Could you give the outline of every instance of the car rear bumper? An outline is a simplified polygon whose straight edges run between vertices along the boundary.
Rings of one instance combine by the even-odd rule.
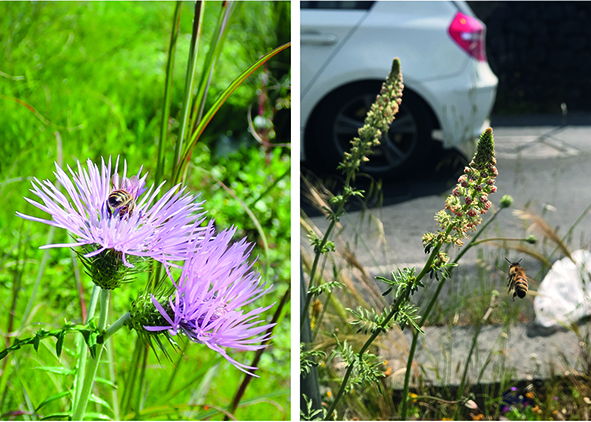
[[[490,123],[489,118],[495,99],[498,80],[486,62],[479,62],[471,60],[463,72],[451,78],[432,80],[410,88],[415,91],[425,99],[437,118],[441,128],[441,140],[446,148],[453,147],[460,147],[465,143],[473,143]]]

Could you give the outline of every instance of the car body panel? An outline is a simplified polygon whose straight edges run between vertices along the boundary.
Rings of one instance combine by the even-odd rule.
[[[446,147],[458,146],[471,140],[483,130],[494,101],[498,80],[486,62],[480,62],[472,58],[455,43],[448,34],[448,28],[457,12],[469,10],[467,4],[459,2],[398,2],[378,1],[368,10],[301,10],[301,32],[302,36],[301,63],[302,90],[301,95],[301,136],[314,109],[323,98],[338,88],[351,82],[373,80],[383,81],[389,72],[393,57],[400,57],[405,87],[419,95],[431,108],[443,133],[441,139]],[[326,46],[310,43],[308,37],[314,33],[334,36],[338,41]],[[303,147],[301,158],[305,158]]]

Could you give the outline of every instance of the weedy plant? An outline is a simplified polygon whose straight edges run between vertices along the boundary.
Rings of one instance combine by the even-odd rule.
[[[487,128],[479,139],[475,155],[458,180],[458,184],[446,200],[444,209],[434,216],[440,229],[435,233],[426,233],[422,238],[425,251],[429,256],[422,269],[404,268],[392,272],[392,278],[377,277],[388,286],[383,294],[393,293],[394,301],[378,312],[374,308],[360,306],[356,309],[346,309],[335,304],[339,313],[349,312],[354,318],[348,322],[357,328],[357,333],[365,336],[361,338],[340,339],[340,328],[333,327],[334,348],[328,361],[340,359],[345,370],[344,374],[333,373],[339,380],[338,391],[324,410],[322,415],[325,420],[342,417],[336,413],[337,406],[346,394],[352,395],[366,384],[375,384],[381,393],[383,377],[392,369],[373,353],[373,344],[379,337],[406,327],[413,333],[406,363],[402,399],[397,411],[401,419],[407,419],[411,398],[409,387],[417,341],[437,301],[443,287],[464,254],[473,246],[480,235],[513,200],[507,195],[501,199],[500,206],[483,225],[482,217],[491,209],[490,195],[496,192],[495,179],[498,174],[496,163],[492,128]],[[351,198],[363,196],[363,192],[351,186],[362,162],[370,159],[371,149],[387,131],[401,101],[403,85],[399,59],[395,59],[391,71],[365,121],[340,167],[345,172],[345,181],[342,193],[330,198],[330,204],[322,207],[330,223],[324,235],[308,230],[314,252],[313,261],[306,266],[309,283],[302,296],[301,330],[302,336],[301,373],[304,378],[313,372],[314,360],[323,356],[311,353],[315,350],[314,337],[306,329],[311,320],[316,328],[323,316],[322,306],[310,306],[322,295],[329,296],[323,303],[331,302],[333,289],[342,289],[346,284],[334,280],[322,282],[327,276],[319,269],[321,256],[329,255],[335,248],[331,235],[343,214],[345,205]],[[426,276],[436,280],[437,286],[425,307],[420,309],[411,303],[412,294],[426,287]],[[312,406],[315,390],[302,388],[306,396],[301,407],[303,418],[317,418],[319,408]],[[452,246],[463,247],[451,262],[446,251]],[[494,305],[494,291],[488,308],[481,320],[487,320]],[[466,373],[457,396],[463,400]],[[385,403],[392,411],[394,407],[386,398]],[[473,346],[479,336],[475,333]],[[355,349],[351,343],[360,344]],[[335,268],[333,277],[338,278]],[[352,397],[351,401],[361,401]]]
[[[191,154],[207,125],[233,91],[254,72],[279,53],[289,47],[289,43],[279,47],[261,57],[233,81],[210,105],[206,102],[216,63],[222,51],[236,2],[223,2],[212,42],[199,77],[197,70],[205,2],[195,2],[193,26],[185,81],[184,96],[174,148],[169,189],[163,189],[172,97],[172,82],[176,45],[180,29],[181,1],[175,5],[166,71],[165,90],[155,180],[148,189],[142,167],[132,176],[126,160],[107,158],[98,163],[88,159],[85,167],[78,161],[73,169],[56,163],[55,182],[33,178],[31,192],[37,199],[24,198],[31,204],[50,216],[45,219],[17,212],[20,218],[67,230],[72,241],[58,244],[50,239],[42,248],[71,248],[94,285],[84,321],[80,323],[67,322],[58,330],[39,329],[32,337],[14,339],[0,354],[0,359],[4,359],[0,385],[4,392],[7,384],[7,360],[25,346],[49,348],[47,338],[55,338],[55,358],[59,360],[64,350],[75,357],[75,367],[43,367],[48,373],[74,376],[73,384],[59,383],[64,389],[47,397],[35,406],[30,418],[85,420],[94,419],[150,418],[152,411],[141,414],[149,350],[173,360],[169,348],[182,353],[190,342],[206,346],[220,356],[211,369],[224,359],[246,375],[224,413],[230,417],[236,410],[252,377],[256,377],[257,364],[274,335],[273,330],[285,313],[290,294],[289,287],[279,303],[255,307],[272,288],[265,280],[267,275],[254,270],[251,255],[254,245],[245,238],[235,242],[236,226],[219,231],[205,214],[204,203],[185,186],[192,165]],[[109,363],[113,363],[112,348],[113,336],[125,327],[137,334],[136,345],[129,348],[132,371],[128,374],[120,402],[113,382],[102,377],[100,369],[106,351]],[[251,129],[270,154],[274,136],[272,124],[273,113],[268,111],[267,98],[260,101],[260,118],[268,119],[264,125],[253,123]],[[125,311],[113,322],[111,299],[130,283],[138,283],[140,278],[146,281]],[[68,412],[43,414],[47,406],[65,399],[69,401]],[[111,399],[99,397],[93,393],[96,382],[113,386]],[[233,351],[256,351],[253,362],[238,361]],[[87,411],[90,401],[112,411],[112,416],[103,412]],[[68,350],[66,338],[76,333],[75,351]],[[259,198],[263,197],[289,173],[285,172]],[[196,403],[187,404],[188,417],[193,418]],[[263,229],[259,226],[262,242],[268,250]],[[23,321],[29,320],[31,310],[28,305]],[[255,222],[254,214],[243,204]],[[273,316],[266,315],[273,308]]]

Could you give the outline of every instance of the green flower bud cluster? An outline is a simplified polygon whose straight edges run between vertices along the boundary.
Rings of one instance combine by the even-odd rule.
[[[359,137],[355,137],[351,142],[352,146],[349,152],[344,153],[345,158],[339,168],[358,170],[361,163],[369,160],[367,156],[372,152],[372,148],[380,144],[380,140],[383,134],[388,132],[390,125],[394,119],[394,115],[398,112],[404,86],[403,83],[400,62],[396,57],[393,62],[392,69],[383,85],[381,90],[365,119],[363,127],[358,130]]]
[[[446,207],[435,215],[435,219],[441,228],[437,233],[426,233],[423,237],[423,243],[426,249],[430,249],[435,243],[453,243],[459,247],[463,245],[463,239],[467,237],[467,230],[474,231],[482,221],[481,216],[489,210],[491,205],[488,195],[496,192],[495,179],[498,174],[494,150],[493,128],[487,128],[480,137],[474,158],[464,170],[464,174],[458,179],[458,185],[453,189],[452,193],[446,200]]]

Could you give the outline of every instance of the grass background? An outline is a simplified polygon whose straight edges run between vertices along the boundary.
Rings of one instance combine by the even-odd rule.
[[[143,165],[149,173],[148,186],[154,179],[167,57],[174,2],[0,2],[0,197],[3,205],[0,209],[0,332],[6,343],[16,336],[27,337],[41,327],[57,328],[67,321],[81,321],[81,301],[88,303],[92,284],[67,249],[49,249],[45,267],[39,246],[46,244],[50,227],[16,218],[15,211],[44,218],[44,213],[25,202],[32,177],[54,180],[54,162],[61,158],[64,166],[108,156],[125,158],[133,174]],[[248,111],[252,105],[254,117],[260,109],[273,118],[275,142],[289,143],[290,54],[288,49],[250,77],[230,98],[207,128],[194,151],[186,183],[206,201],[205,207],[220,230],[234,223],[239,228],[236,239],[246,236],[256,244],[252,257],[260,256],[255,269],[263,271],[265,257],[258,231],[238,201],[218,184],[217,177],[250,208],[263,227],[269,243],[267,282],[274,285],[271,293],[256,305],[261,306],[279,301],[290,284],[290,152],[288,148],[262,148],[248,131]],[[229,405],[244,374],[222,361],[204,345],[188,344],[182,355],[173,353],[173,363],[150,355],[143,393],[133,391],[133,413],[120,415],[124,418],[141,419],[203,418],[208,411],[214,419],[224,418],[216,409]],[[68,336],[61,360],[56,359],[52,340],[44,341],[37,354],[32,348],[23,348],[0,363],[0,413],[3,418],[34,419],[68,409],[68,399],[55,400],[36,415],[31,412],[47,397],[71,387],[72,377],[37,369],[41,367],[74,367],[74,337]],[[249,65],[262,55],[290,40],[290,2],[250,2],[238,5],[208,95],[208,105]],[[276,337],[259,364],[261,378],[253,380],[235,416],[239,419],[275,420],[289,418],[290,356],[289,309],[287,305],[275,331]],[[171,117],[168,123],[165,178],[169,178],[183,91],[193,15],[193,3],[185,3],[182,10],[174,76]],[[114,365],[101,365],[99,377],[112,378],[107,369],[114,369],[118,390],[101,383],[94,392],[112,406],[126,393],[121,387],[127,379],[136,336],[125,329],[115,334],[110,359]],[[127,310],[144,280],[117,288],[112,297],[111,322]],[[200,69],[206,53],[221,3],[206,3]],[[66,231],[56,229],[52,244],[68,241]],[[113,416],[109,407],[91,403],[90,410]],[[241,353],[237,360],[250,363],[254,354]],[[22,320],[28,305],[31,312]]]

